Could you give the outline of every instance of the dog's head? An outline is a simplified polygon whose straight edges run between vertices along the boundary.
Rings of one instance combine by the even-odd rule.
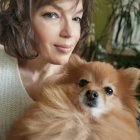
[[[77,56],[72,56],[69,63],[65,66],[64,71],[64,75],[56,82],[61,88],[63,84],[63,90],[66,95],[69,99],[71,103],[79,109],[80,108],[96,117],[100,117],[102,114],[106,114],[111,111],[116,110],[127,110],[136,115],[137,102],[135,98],[136,93],[135,90],[138,84],[139,79],[140,75],[140,70],[134,68],[122,69],[118,70],[116,69],[111,65],[107,63],[103,62],[87,62],[81,59]]]

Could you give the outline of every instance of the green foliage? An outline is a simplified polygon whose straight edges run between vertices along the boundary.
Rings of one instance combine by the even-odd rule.
[[[138,49],[138,45],[140,48],[140,42],[135,42],[134,39],[134,30],[136,30],[135,32],[137,33],[136,36],[140,41],[140,31],[139,33],[140,27],[140,1],[138,0],[129,0],[128,3],[124,3],[124,0],[97,0],[96,3],[94,12],[95,30],[95,37],[94,41],[91,41],[91,42],[85,51],[85,58],[89,61],[93,60],[97,60],[106,61],[111,63],[117,67],[128,67],[132,66],[140,68],[140,49]],[[127,55],[123,55],[126,50],[129,50],[128,49],[134,54],[131,56]],[[108,47],[108,43],[109,41],[111,45],[110,45],[112,52],[108,52],[107,47]],[[113,34],[114,30],[114,26],[116,31],[115,35]],[[134,23],[133,19],[134,20],[135,20],[136,25],[133,25]],[[116,22],[119,23],[115,27]]]

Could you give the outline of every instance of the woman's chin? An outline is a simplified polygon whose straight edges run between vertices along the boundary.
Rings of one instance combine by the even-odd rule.
[[[54,62],[52,59],[51,63],[57,65],[62,65],[66,64],[69,60],[69,56],[64,56],[66,57],[62,57],[54,60]]]

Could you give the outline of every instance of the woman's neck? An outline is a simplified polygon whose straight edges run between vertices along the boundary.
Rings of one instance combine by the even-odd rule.
[[[41,91],[44,84],[44,83],[46,84],[51,81],[55,81],[59,76],[58,76],[62,68],[62,65],[56,65],[48,63],[36,58],[36,59],[29,60],[25,59],[19,59],[18,63],[19,67],[19,68],[21,79],[25,88],[26,88],[28,94],[34,99],[36,99]]]
[[[36,75],[36,73],[43,73],[41,72],[45,73],[46,76],[49,76],[55,73],[59,72],[62,66],[60,65],[51,64],[46,61],[40,57],[38,56],[37,58],[33,59],[20,59],[18,60],[18,64],[20,69],[24,69],[30,72],[31,72],[31,73]]]

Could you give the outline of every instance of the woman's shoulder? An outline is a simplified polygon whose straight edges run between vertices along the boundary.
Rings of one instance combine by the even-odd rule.
[[[0,45],[0,58],[4,57],[6,54],[5,49],[4,51],[4,47],[1,43]]]
[[[4,47],[1,43],[0,45],[0,52],[3,52],[4,51]]]
[[[5,47],[1,44],[0,43],[0,48],[4,48]]]
[[[5,62],[9,63],[10,62],[11,64],[11,61],[16,62],[16,58],[9,55],[5,52],[4,46],[0,44],[0,63],[5,63]]]

